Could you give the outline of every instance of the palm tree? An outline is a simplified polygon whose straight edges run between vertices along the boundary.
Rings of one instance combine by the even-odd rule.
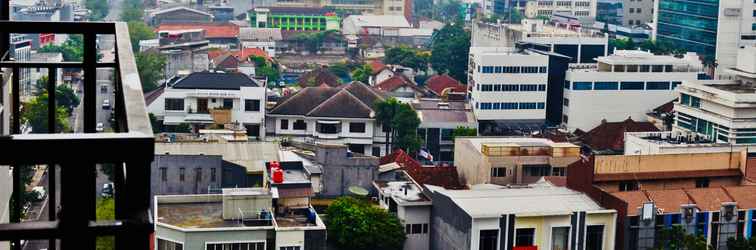
[[[394,130],[392,127],[393,120],[395,116],[398,112],[400,108],[401,103],[396,99],[392,97],[381,101],[376,102],[374,105],[374,109],[376,112],[376,121],[380,123],[384,130],[386,134],[385,146],[386,148],[386,154],[389,154],[391,142],[393,138]]]

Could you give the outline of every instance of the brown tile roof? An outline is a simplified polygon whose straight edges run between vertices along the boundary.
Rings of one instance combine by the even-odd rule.
[[[443,187],[447,189],[466,189],[459,181],[458,174],[455,167],[424,167],[400,148],[392,153],[381,158],[379,163],[382,165],[394,162],[398,163],[417,183],[424,185],[431,185]]]
[[[425,85],[432,93],[440,97],[444,89],[451,88],[453,92],[466,92],[466,87],[460,83],[460,82],[446,74],[440,75],[435,75],[426,80]]]
[[[678,171],[650,172],[628,173],[604,174],[594,174],[594,181],[612,181],[635,180],[655,180],[676,179],[687,178],[710,177],[742,176],[738,169],[724,169],[720,170],[700,170]]]
[[[368,65],[371,67],[372,71],[372,75],[378,74],[381,71],[385,68],[386,68],[386,65],[381,62],[377,60],[370,61]]]
[[[205,38],[237,38],[239,34],[239,28],[236,24],[230,23],[163,23],[155,30],[160,31],[182,30],[193,29],[202,29],[206,31]]]
[[[545,176],[544,179],[549,182],[555,186],[562,187],[566,187],[566,176]]]
[[[593,150],[607,150],[622,151],[624,147],[624,132],[647,132],[660,131],[651,122],[638,122],[634,121],[630,118],[629,118],[621,122],[603,122],[598,126],[591,130],[581,137],[581,140]]]
[[[680,189],[674,190],[663,190],[645,191],[650,200],[654,202],[657,208],[661,209],[666,213],[673,213],[680,210],[680,206],[683,204],[689,204],[694,203],[689,197],[684,190]]]
[[[413,83],[413,82],[403,75],[399,74],[395,74],[395,75],[375,85],[375,89],[376,88],[383,91],[391,92],[401,87],[409,87],[413,89],[417,92],[422,92],[422,90]]]
[[[732,202],[733,200],[727,193],[725,190],[720,187],[712,187],[710,188],[703,188],[687,189],[685,190],[689,197],[690,197],[700,210],[705,211],[715,211],[720,210],[721,204],[724,202]],[[679,205],[678,208],[679,211]]]
[[[336,87],[341,85],[340,80],[337,76],[333,74],[324,67],[319,67],[315,69],[304,74],[300,76],[298,80],[298,84],[302,87],[309,87],[318,86],[324,83],[332,87]]]
[[[674,99],[658,107],[653,109],[654,112],[661,113],[671,113],[673,110],[674,106],[674,102],[678,100],[676,99]]]
[[[750,185],[748,186],[735,186],[723,187],[724,189],[729,195],[733,199],[738,203],[738,207],[743,208],[756,208],[756,185]]]
[[[293,115],[342,118],[372,118],[373,114],[372,106],[375,101],[384,99],[383,97],[373,91],[369,87],[362,83],[358,82],[354,82],[345,86],[338,88],[334,88],[325,86],[315,87],[306,87],[291,95],[282,98],[269,113],[273,115]]]
[[[353,82],[346,85],[340,85],[345,89],[360,100],[364,104],[372,108],[374,107],[375,102],[385,99],[385,97],[380,93],[366,84],[359,82]]]
[[[373,118],[373,111],[371,107],[362,102],[356,97],[346,90],[342,90],[337,93],[310,111],[306,116],[313,117],[327,117],[350,118]]]
[[[626,192],[615,192],[611,193],[611,195],[620,199],[627,203],[627,210],[628,216],[638,215],[638,208],[642,206],[643,202],[644,203],[650,200],[649,199],[644,191],[630,191]]]
[[[232,55],[232,54],[228,53],[216,57],[212,59],[212,61],[216,68],[223,68],[228,69],[233,68],[237,68],[239,64],[240,60]]]

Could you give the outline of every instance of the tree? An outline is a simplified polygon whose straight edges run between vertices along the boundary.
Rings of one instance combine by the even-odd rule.
[[[259,66],[267,64],[267,60],[266,58],[262,56],[252,55],[253,56],[249,56],[248,60],[253,63],[254,63],[255,66]]]
[[[101,20],[108,15],[109,9],[110,7],[107,0],[85,0],[85,7],[89,10],[91,11],[91,15],[89,16],[90,20],[97,21]]]
[[[158,53],[150,52],[140,52],[135,55],[135,59],[137,66],[143,91],[148,92],[153,90],[157,88],[159,80],[163,78],[166,60],[165,56]]]
[[[342,81],[348,82],[352,80],[351,79],[349,72],[349,68],[347,64],[341,62],[332,64],[328,67],[328,71],[342,79]]]
[[[161,131],[162,124],[156,117],[153,113],[148,113],[148,117],[149,117],[153,133],[160,133]]]
[[[387,49],[385,55],[384,59],[384,63],[389,64],[400,65],[414,69],[416,71],[427,71],[428,56],[427,58],[424,54],[417,50],[409,47],[399,46],[401,47],[394,47]]]
[[[24,111],[21,118],[23,123],[31,127],[32,133],[49,133],[48,126],[48,114],[47,110],[48,100],[48,95],[46,92],[34,98],[29,102],[24,105]],[[56,106],[56,115],[55,132],[69,131],[69,125],[68,120],[69,114],[63,106]]]
[[[324,42],[328,39],[336,39],[338,31],[332,30],[327,31],[311,32],[304,32],[296,34],[293,39],[298,42],[304,45],[305,49],[306,50],[311,53],[314,54],[320,51]]]
[[[730,250],[752,250],[756,249],[756,237],[751,237],[747,239],[741,237],[735,238],[732,237],[727,240],[727,249]]]
[[[507,19],[509,23],[514,24],[519,24],[523,18],[522,14],[521,13],[518,9],[514,8],[510,8],[509,13],[509,15]]]
[[[64,61],[71,62],[78,62],[82,61],[83,55],[83,37],[80,35],[70,35],[68,39],[61,45],[57,45],[49,44],[39,49],[39,52],[56,53],[61,53]]]
[[[96,220],[115,220],[115,204],[114,199],[108,198],[97,199],[96,206]],[[97,237],[96,244],[96,250],[110,250],[114,249],[115,243],[114,236],[104,236],[102,237]]]
[[[462,24],[448,24],[440,30],[434,32],[431,43],[432,53],[431,51],[430,61],[432,68],[442,74],[447,73],[452,77],[464,83],[468,82],[466,74],[468,63],[468,57],[470,46],[470,34],[462,29]]]
[[[453,130],[452,134],[453,138],[459,136],[477,136],[477,129],[475,128],[470,128],[462,126],[459,126]]]
[[[372,74],[372,69],[369,65],[365,64],[352,71],[352,77],[351,77],[353,81],[357,81],[365,83],[368,83],[369,79]]]
[[[659,238],[655,241],[655,245],[654,249],[665,250],[708,250],[709,248],[704,237],[700,235],[695,235],[689,234],[680,226],[675,226],[659,230]]]
[[[143,22],[144,8],[142,0],[128,0],[124,1],[120,15],[121,21],[126,22],[132,22],[134,21]]]
[[[609,42],[610,47],[612,47],[618,50],[632,50],[637,49],[637,46],[632,39],[625,38],[621,38],[619,39],[610,39]]]
[[[132,21],[128,22],[129,34],[132,46],[132,50],[136,53],[139,52],[139,41],[143,40],[147,40],[156,38],[156,35],[152,28],[151,29],[148,25],[141,21]]]
[[[415,152],[420,148],[421,142],[417,135],[417,131],[420,121],[416,113],[409,104],[401,103],[394,98],[389,98],[385,100],[377,102],[374,105],[376,112],[376,121],[380,123],[386,133],[386,152],[390,152],[392,147],[401,148],[408,152]]]
[[[327,218],[326,222],[327,226],[328,239],[341,249],[368,250],[388,250],[401,249],[406,239],[404,228],[398,219],[383,209],[373,206],[365,201],[356,199],[351,197],[340,197],[327,208]]]
[[[19,171],[20,175],[20,179],[21,181],[20,185],[26,186],[30,184],[32,180],[34,173],[34,168],[31,166],[21,165],[19,166],[15,166],[10,169],[13,171]],[[33,191],[27,192],[25,188],[22,188],[21,201],[21,205],[31,202],[35,199],[36,193],[37,192]],[[11,197],[10,204],[11,208],[10,211],[10,218],[14,218],[17,215],[20,219],[24,214],[16,215],[14,211],[22,211],[22,209],[15,209],[15,203],[12,195]]]

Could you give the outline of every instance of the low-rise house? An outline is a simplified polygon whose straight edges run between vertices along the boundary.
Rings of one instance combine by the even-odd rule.
[[[276,52],[278,44],[283,38],[282,37],[280,28],[260,28],[244,27],[240,28],[239,41],[240,39],[241,48],[257,48],[263,50],[271,57],[276,57]]]
[[[387,36],[398,36],[400,28],[411,28],[411,26],[407,20],[402,16],[380,15],[351,15],[344,19],[342,26],[342,33],[345,35],[352,35]]]
[[[147,14],[148,23],[153,27],[157,27],[163,24],[170,23],[207,23],[212,22],[213,18],[212,14],[202,11],[186,7],[173,7],[167,9],[157,10],[149,12],[149,10]]]
[[[324,85],[331,87],[337,87],[341,85],[341,79],[337,76],[332,73],[325,67],[318,67],[314,69],[303,74],[299,77],[297,81],[300,87],[304,88],[307,87],[315,87],[319,86]]]
[[[183,77],[177,77],[172,79],[159,91],[163,92],[155,97],[147,99],[147,110],[151,113],[169,129],[177,125],[185,123],[192,125],[195,130],[206,127],[212,124],[238,124],[245,128],[248,136],[260,138],[264,135],[264,106],[266,98],[266,87],[243,73],[195,72]]]
[[[409,102],[416,99],[416,98],[425,97],[427,94],[425,90],[419,87],[411,80],[402,74],[398,74],[380,82],[373,87],[377,89],[383,91],[389,95],[394,97],[400,100],[400,101]]]
[[[418,135],[423,141],[422,146],[432,157],[429,161],[435,163],[454,163],[454,144],[453,133],[454,129],[461,127],[473,129],[477,129],[477,124],[469,106],[466,102],[452,101],[447,102],[436,99],[420,99],[411,102],[412,107],[416,110],[421,122],[418,128]]]
[[[448,100],[465,100],[467,93],[467,87],[458,81],[447,74],[441,74],[432,76],[426,80],[424,84],[427,89],[434,95],[440,98]]]
[[[387,210],[396,216],[405,229],[406,238],[403,250],[426,250],[430,249],[429,233],[432,201],[423,193],[423,189],[410,178],[409,180],[393,181],[378,181],[374,182],[374,187],[377,191],[378,202],[380,207]]]
[[[564,176],[568,173],[567,166],[577,161],[580,157],[580,148],[572,143],[556,142],[543,138],[507,137],[456,137],[454,141],[454,165],[458,170],[460,181],[468,186],[480,184],[495,184],[500,185],[533,183],[545,176]]]
[[[164,31],[158,32],[158,47],[154,50],[167,57],[164,73],[167,79],[174,76],[181,72],[197,72],[209,70],[209,58],[208,56],[209,42],[205,37],[205,31],[201,29],[191,29],[187,30],[180,30]]]
[[[237,49],[239,46],[239,39],[240,29],[237,25],[230,23],[164,23],[157,27],[156,32],[167,31],[175,31],[197,29],[201,29],[205,31],[205,37],[209,42],[209,47],[213,48],[230,49]]]
[[[312,143],[340,144],[347,145],[353,153],[378,156],[385,155],[383,144],[386,136],[375,120],[375,111],[373,107],[375,102],[384,100],[384,96],[368,86],[358,81],[336,88],[323,85],[316,87],[307,87],[281,99],[267,114],[266,122],[268,134],[297,141]]]

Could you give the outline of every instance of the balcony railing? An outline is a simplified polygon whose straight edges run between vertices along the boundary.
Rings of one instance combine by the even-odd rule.
[[[11,241],[14,249],[20,249],[20,240],[50,240],[50,249],[55,249],[58,241],[62,249],[95,249],[95,238],[99,236],[115,236],[116,249],[150,249],[150,236],[153,231],[153,220],[150,216],[150,165],[154,152],[154,141],[150,122],[147,113],[126,23],[23,22],[0,21],[0,78],[0,100],[4,100],[3,111],[10,114],[10,134],[0,130],[0,164],[13,166],[13,208],[15,213],[9,224],[0,224],[0,241]],[[19,85],[19,69],[38,68],[48,69],[47,93],[54,93],[57,68],[80,68],[84,72],[82,101],[83,109],[83,133],[71,133],[23,134],[21,128],[21,105]],[[9,34],[35,34],[40,33],[73,34],[83,34],[83,62],[45,62],[13,61],[8,58]],[[19,212],[22,206],[20,196],[23,186],[18,168],[39,164],[48,164],[49,221],[21,222]],[[114,81],[115,99],[112,105],[115,112],[114,132],[96,133],[97,123],[97,68],[112,68],[115,73]],[[115,189],[115,221],[96,221],[95,204],[96,166],[103,163],[112,164]],[[97,62],[97,35],[115,35],[115,62]],[[48,114],[48,131],[55,131],[55,95],[49,95]],[[60,205],[56,204],[56,168],[60,170]],[[8,20],[8,1],[0,1],[4,10],[0,15],[0,20]]]

